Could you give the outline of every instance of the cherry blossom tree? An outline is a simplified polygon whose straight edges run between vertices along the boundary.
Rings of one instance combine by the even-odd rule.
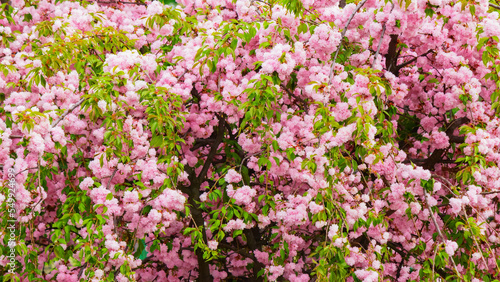
[[[456,281],[493,281],[500,276],[500,153],[499,6],[488,1],[408,0],[397,2],[374,0],[290,0],[183,0],[175,7],[156,2],[85,2],[34,0],[13,0],[0,6],[0,91],[1,235],[0,272],[6,280],[24,281],[435,281],[439,278]]]

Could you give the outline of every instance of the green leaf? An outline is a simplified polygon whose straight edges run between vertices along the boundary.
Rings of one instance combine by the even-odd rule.
[[[161,147],[163,144],[164,143],[163,136],[159,135],[154,136],[151,140],[150,143],[150,145],[153,147]]]
[[[113,195],[114,194],[110,193],[106,196],[106,200],[112,200],[113,199]]]
[[[234,39],[233,39],[230,45],[231,49],[234,50],[238,47],[237,46],[238,42],[236,38]]]
[[[61,258],[62,259],[66,258],[65,257],[65,252],[63,248],[61,246],[57,245],[56,247],[55,245],[54,251],[57,257]]]

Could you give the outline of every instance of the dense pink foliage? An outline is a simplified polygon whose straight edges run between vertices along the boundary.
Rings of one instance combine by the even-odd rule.
[[[258,272],[271,281],[309,281],[329,277],[335,281],[404,281],[457,276],[472,282],[499,276],[500,117],[495,111],[500,20],[485,1],[460,3],[446,0],[412,0],[393,4],[377,0],[369,0],[356,12],[356,2],[340,7],[339,1],[303,0],[303,15],[295,15],[279,4],[269,5],[260,1],[182,0],[174,18],[172,8],[154,1],[146,5],[83,5],[76,2],[30,2],[12,0],[12,21],[0,18],[0,38],[13,38],[0,43],[0,65],[8,72],[0,73],[0,93],[5,93],[0,120],[2,179],[4,186],[0,201],[6,207],[10,168],[15,171],[18,241],[17,272],[25,282],[37,277],[45,281],[114,281],[221,281],[244,277],[256,282]],[[73,61],[66,69],[58,57],[54,42],[72,42],[90,50],[91,34],[105,28],[119,31],[134,43],[129,49],[85,52],[101,65],[100,73],[87,64],[81,71]],[[148,259],[137,258],[138,239],[145,239]],[[44,73],[46,83],[25,83],[43,69]],[[153,129],[153,121],[170,120],[173,125]],[[70,251],[65,259],[55,252],[56,245]],[[8,269],[5,247],[0,265]],[[154,136],[163,135],[163,145],[154,144]],[[40,27],[48,21],[50,29],[44,36]],[[342,33],[351,14],[355,13],[343,38]],[[332,65],[332,57],[338,51],[337,64]],[[109,76],[109,82],[91,79]],[[4,207],[2,221],[10,219]]]

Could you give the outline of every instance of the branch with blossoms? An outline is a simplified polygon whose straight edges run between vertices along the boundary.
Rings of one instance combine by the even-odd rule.
[[[147,6],[147,4],[146,3],[138,2],[127,2],[121,1],[111,2],[107,1],[109,2],[103,1],[96,1],[96,3],[101,4],[116,4],[120,5],[118,4],[138,5]]]
[[[171,7],[156,1],[146,4],[106,1],[92,5],[64,2],[27,5],[12,3],[13,13],[0,20],[0,89],[3,106],[0,116],[2,178],[5,209],[0,215],[2,222],[18,216],[20,252],[15,253],[20,280],[34,280],[200,281],[250,280],[255,281],[340,281],[419,280],[430,277],[494,280],[499,274],[496,265],[499,238],[497,213],[500,92],[494,86],[500,74],[495,67],[500,55],[495,39],[500,36],[497,20],[484,4],[465,3],[463,9],[453,9],[454,3],[395,4],[390,8],[381,0],[333,5],[319,1],[238,1],[234,3],[195,1]],[[382,71],[373,69],[377,62],[381,59]]]
[[[332,82],[333,76],[333,72],[336,62],[337,57],[341,48],[345,35],[350,24],[356,14],[362,7],[366,2],[368,0],[362,0],[356,7],[349,17],[347,21],[341,34],[340,43],[337,47],[330,67],[329,80],[329,84],[333,83]]]

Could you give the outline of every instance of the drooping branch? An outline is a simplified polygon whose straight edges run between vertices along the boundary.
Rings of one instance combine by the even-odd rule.
[[[428,205],[429,214],[432,220],[433,224],[434,224],[439,236],[442,240],[443,244],[446,244],[446,239],[442,233],[432,210],[432,208],[429,202],[429,198],[430,196],[424,188],[424,194],[426,199],[427,207]],[[456,264],[452,257],[450,257],[450,259],[455,269],[457,276],[461,278],[460,272],[459,272]]]
[[[84,100],[85,99],[80,99],[79,101],[67,110],[55,121],[51,124],[51,127],[54,127],[70,113],[76,108],[82,104]]]
[[[384,23],[382,30],[381,36],[379,42],[376,52],[374,56],[374,61],[373,59],[372,66],[370,67],[374,68],[379,54],[382,42],[386,29],[386,23]]]
[[[115,169],[112,174],[107,184],[106,190],[107,189],[109,190],[111,183],[112,180],[116,173],[117,173],[118,169]]]
[[[356,7],[354,11],[353,11],[345,25],[343,30],[341,34],[341,39],[334,56],[330,69],[329,78],[329,82],[328,84],[330,85],[333,79],[333,70],[335,66],[337,57],[341,46],[349,25],[355,15],[361,8],[366,2],[368,0],[362,0]]]

